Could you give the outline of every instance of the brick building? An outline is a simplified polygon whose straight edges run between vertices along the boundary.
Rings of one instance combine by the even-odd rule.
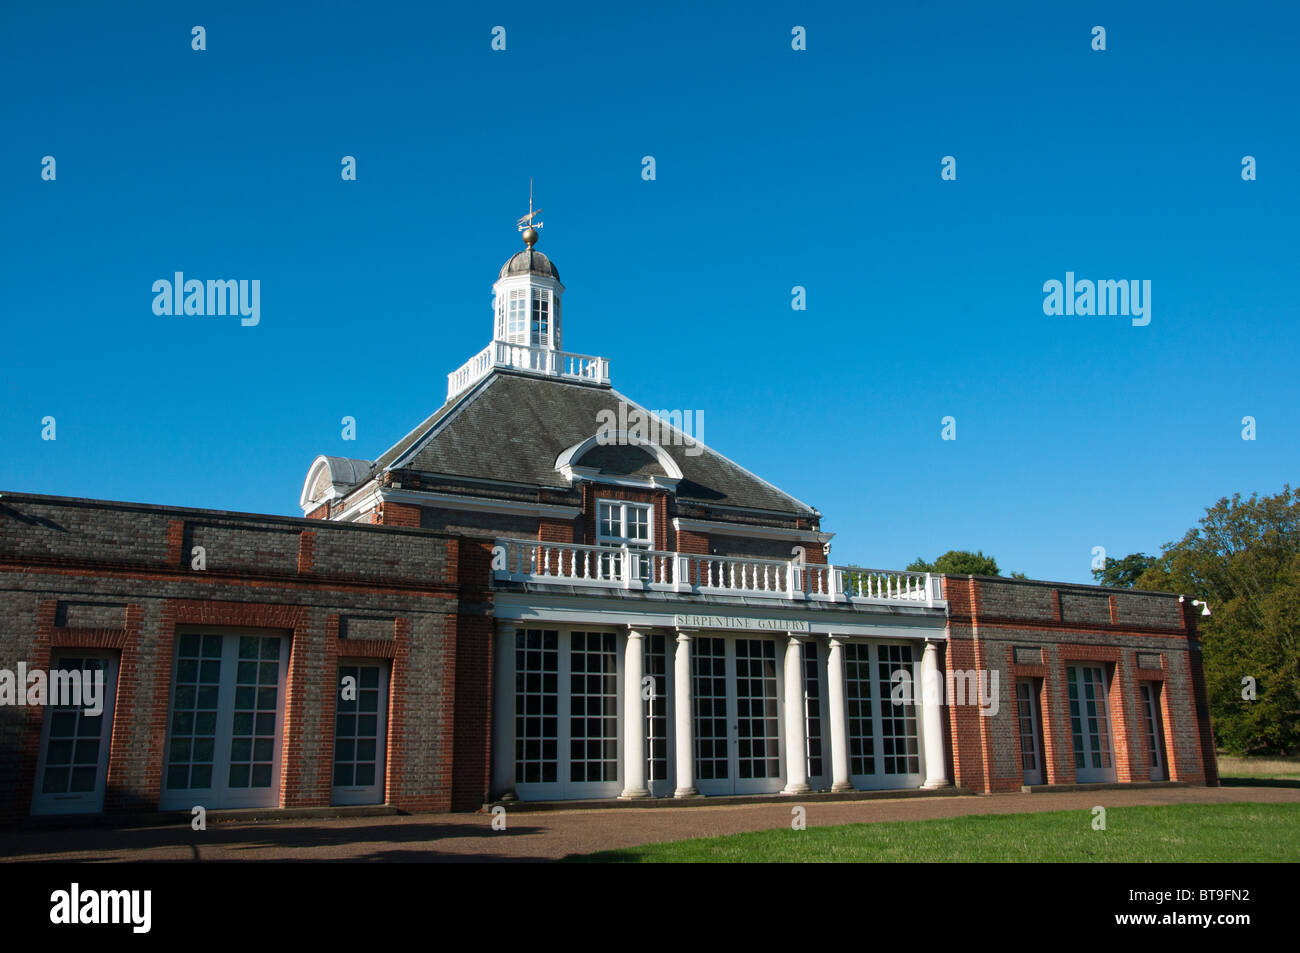
[[[652,797],[959,786],[983,793],[1039,785],[1167,780],[1218,783],[1193,608],[1176,596],[1000,578],[943,576],[832,565],[820,513],[712,450],[693,435],[688,412],[648,412],[611,387],[608,361],[561,349],[561,279],[530,228],[496,281],[491,344],[449,377],[446,403],[375,461],[320,456],[309,468],[295,518],[7,493],[0,496],[0,670],[18,690],[0,710],[0,815],[383,803],[408,811],[476,809],[487,800]],[[103,704],[26,704],[32,673],[80,672],[104,678]]]

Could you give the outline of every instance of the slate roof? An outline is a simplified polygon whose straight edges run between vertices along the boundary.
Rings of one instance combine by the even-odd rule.
[[[598,433],[598,411],[618,411],[619,401],[626,401],[630,408],[641,406],[611,388],[525,374],[498,368],[435,412],[377,460],[372,473],[390,469],[409,469],[434,474],[564,489],[570,485],[555,468],[558,456],[566,449]],[[679,500],[810,516],[816,511],[702,444],[698,455],[688,455],[686,446],[665,444],[663,448],[683,472],[676,492]],[[661,472],[657,466],[644,469],[628,459],[633,466],[612,466],[613,471]],[[589,452],[580,463],[587,466],[602,459],[602,454]]]

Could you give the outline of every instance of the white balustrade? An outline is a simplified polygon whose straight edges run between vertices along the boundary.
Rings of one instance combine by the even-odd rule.
[[[486,375],[494,367],[505,367],[553,376],[603,383],[609,383],[609,362],[605,358],[499,341],[494,341],[459,368],[448,375],[448,400],[465,390]]]
[[[626,547],[598,546],[519,539],[497,539],[494,561],[496,579],[539,584],[567,584],[710,594],[744,595],[797,600],[861,603],[901,603],[934,607],[943,603],[942,576],[930,573],[900,572],[787,561],[659,551]]]

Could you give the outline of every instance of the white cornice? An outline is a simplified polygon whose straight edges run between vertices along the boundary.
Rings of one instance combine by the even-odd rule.
[[[829,542],[835,534],[811,530],[802,530],[690,519],[686,518],[673,518],[674,529],[705,533],[716,535],[725,535],[769,539],[808,541],[814,540],[822,544]]]

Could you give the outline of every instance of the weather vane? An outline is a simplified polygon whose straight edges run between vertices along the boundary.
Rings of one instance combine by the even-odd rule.
[[[529,213],[517,220],[517,229],[523,233],[523,239],[530,248],[535,244],[538,238],[538,230],[545,226],[542,221],[533,222],[534,217],[541,214],[542,209],[533,210],[533,181],[530,176]]]

